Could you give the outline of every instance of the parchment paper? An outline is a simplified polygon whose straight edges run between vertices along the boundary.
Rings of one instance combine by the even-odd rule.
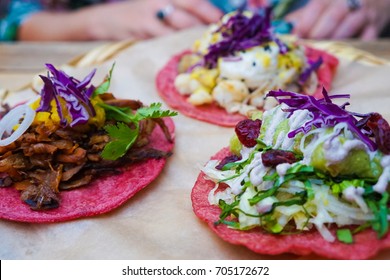
[[[288,254],[275,256],[258,255],[240,246],[231,245],[218,238],[208,227],[193,214],[190,193],[201,166],[222,147],[227,146],[234,129],[215,126],[179,115],[174,118],[176,125],[176,147],[164,170],[158,179],[122,206],[108,214],[56,224],[26,224],[0,220],[0,234],[1,238],[0,259],[298,259],[303,257]],[[111,91],[119,97],[140,99],[145,103],[162,102],[155,89],[155,75],[172,55],[190,47],[193,41],[201,35],[203,29],[194,29],[167,37],[139,43],[127,49],[98,68],[98,74],[94,80],[95,84],[100,82],[115,60],[116,64],[112,81]],[[368,66],[342,59],[332,93],[352,93],[351,110],[361,112],[378,111],[390,121],[390,66]],[[91,68],[68,69],[75,77],[82,78]],[[378,259],[390,259],[390,249],[377,255]],[[319,258],[316,256],[308,256],[304,259]],[[18,98],[25,96],[26,92],[21,92]]]

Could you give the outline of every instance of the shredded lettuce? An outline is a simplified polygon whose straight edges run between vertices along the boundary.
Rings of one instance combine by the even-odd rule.
[[[332,127],[339,123],[343,122],[348,124],[349,129],[359,137],[372,151],[376,150],[377,146],[375,142],[370,139],[368,135],[372,134],[369,131],[363,130],[358,127],[358,122],[353,113],[347,111],[345,108],[350,103],[346,103],[340,106],[332,102],[332,99],[341,98],[349,98],[349,95],[329,95],[324,87],[323,90],[323,94],[324,98],[318,99],[312,96],[291,92],[281,90],[277,91],[270,91],[267,95],[267,97],[275,97],[280,104],[284,103],[290,107],[288,110],[290,117],[295,110],[303,110],[305,109],[311,112],[314,116],[312,120],[307,122],[301,127],[293,131],[289,132],[288,137],[293,139],[299,132],[308,133],[314,127],[325,127],[323,126]]]
[[[265,132],[266,126],[266,121],[264,127],[257,140],[257,144],[250,149],[241,145],[241,151],[235,154],[236,160],[224,163],[222,168],[208,171],[208,168],[216,168],[218,161],[204,169],[207,176],[216,182],[223,182],[229,186],[222,194],[211,194],[209,203],[214,203],[219,200],[218,204],[222,211],[218,223],[222,223],[236,229],[245,230],[258,226],[264,230],[276,234],[289,234],[315,229],[329,242],[337,240],[348,244],[353,243],[353,235],[369,228],[377,233],[378,238],[382,238],[388,234],[390,214],[388,191],[380,192],[376,191],[374,186],[379,181],[378,176],[388,179],[379,174],[376,178],[364,175],[360,177],[352,172],[333,175],[319,165],[315,165],[311,160],[304,160],[308,154],[312,160],[313,154],[300,151],[293,151],[303,157],[292,163],[282,160],[283,166],[266,165],[262,156],[267,151],[276,148],[259,141]],[[345,110],[347,103],[341,106],[335,104],[331,101],[336,98],[345,98],[349,95],[328,95],[324,89],[324,98],[320,99],[295,93],[280,91],[271,91],[269,95],[277,98],[280,103],[285,103],[282,108],[293,123],[299,114],[292,114],[297,110],[308,110],[314,117],[315,121],[310,117],[284,134],[285,139],[293,137],[300,132],[318,131],[322,135],[342,138],[341,134],[329,134],[329,128],[342,122],[343,129],[354,139],[363,136],[373,143],[364,148],[371,156],[378,155],[383,158],[380,164],[384,167],[388,165],[388,156],[383,155],[381,151],[370,152],[368,148],[374,148],[376,143],[372,140],[372,136],[365,123],[367,118],[371,114],[362,114],[352,113]],[[320,143],[316,137],[303,137],[300,141],[307,144],[309,142]],[[327,228],[332,225],[340,228],[336,232],[336,236]],[[341,159],[340,164],[349,164]],[[285,153],[280,153],[281,156],[287,157]],[[324,157],[325,165],[328,160]],[[356,152],[351,149],[350,153]]]

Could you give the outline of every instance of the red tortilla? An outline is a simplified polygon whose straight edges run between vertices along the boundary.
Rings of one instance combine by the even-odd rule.
[[[220,237],[224,240],[232,244],[243,245],[255,252],[260,254],[275,255],[285,253],[291,253],[299,255],[308,255],[313,253],[331,259],[367,259],[376,255],[379,251],[390,247],[390,234],[388,234],[382,239],[377,239],[376,233],[371,230],[366,230],[354,236],[355,244],[347,244],[336,241],[332,243],[325,241],[319,233],[314,230],[306,233],[287,235],[275,235],[265,232],[260,229],[255,229],[248,231],[242,231],[229,228],[225,225],[214,225],[215,222],[219,220],[219,215],[221,211],[218,206],[210,205],[208,201],[208,193],[216,186],[212,181],[205,179],[205,175],[202,171],[198,177],[191,194],[193,209],[196,215],[208,224],[211,229]],[[220,160],[231,154],[228,148],[224,148],[211,158]]]
[[[160,95],[169,106],[183,114],[189,117],[221,126],[233,127],[238,122],[246,118],[242,115],[238,114],[228,114],[225,109],[219,106],[215,103],[207,105],[195,106],[186,101],[188,97],[181,94],[176,90],[174,83],[175,79],[178,74],[178,66],[180,59],[190,51],[186,51],[173,57],[157,75],[156,82],[157,89]]]
[[[180,60],[184,55],[189,53],[189,51],[185,51],[171,58],[165,66],[161,69],[156,78],[156,86],[160,95],[169,106],[187,116],[196,119],[206,122],[222,126],[233,127],[241,120],[245,119],[246,117],[237,113],[233,114],[229,114],[226,110],[215,103],[209,105],[195,106],[188,102],[187,101],[188,96],[184,96],[177,91],[174,84],[175,79],[178,74],[178,65]],[[319,84],[314,97],[322,96],[322,89],[323,85],[327,89],[331,88],[332,81],[338,65],[338,59],[335,57],[321,50],[306,47],[306,54],[309,59],[316,60],[322,55],[323,63],[317,72],[318,74]]]
[[[32,211],[20,198],[20,193],[12,187],[4,188],[0,188],[0,218],[10,220],[22,222],[39,223],[59,222],[106,213],[120,206],[142,189],[155,180],[162,170],[166,162],[166,159],[150,159],[143,162],[126,166],[121,169],[123,171],[121,174],[109,175],[98,178],[87,186],[82,187],[78,189],[60,192],[60,204],[59,208],[42,211]],[[152,134],[148,146],[163,151],[172,151],[174,143],[169,143],[166,139],[161,129],[157,125]],[[174,136],[174,122],[169,118],[163,118],[173,138]]]
[[[322,90],[324,86],[326,90],[331,89],[333,78],[336,72],[339,63],[338,59],[334,56],[324,51],[305,46],[305,53],[307,57],[311,60],[315,61],[322,57],[323,63],[317,71],[318,79],[318,85],[314,95],[314,97],[319,98],[323,98]]]

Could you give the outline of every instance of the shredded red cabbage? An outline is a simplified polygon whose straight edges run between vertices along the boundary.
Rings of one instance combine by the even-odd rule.
[[[308,62],[309,66],[300,74],[298,81],[300,85],[304,85],[305,83],[309,78],[311,74],[319,68],[323,62],[323,61],[322,57],[319,57],[318,60],[314,61],[310,61]]]
[[[350,130],[354,133],[373,151],[377,149],[377,144],[371,140],[369,136],[373,134],[366,126],[362,127],[361,122],[354,117],[365,118],[368,116],[350,112],[344,109],[350,103],[345,103],[340,106],[332,102],[332,99],[343,98],[349,98],[349,94],[335,95],[329,95],[324,87],[322,90],[324,98],[317,99],[312,96],[279,90],[280,91],[270,91],[267,95],[267,97],[275,97],[280,104],[284,103],[291,108],[284,110],[290,113],[288,117],[292,115],[294,111],[307,109],[313,115],[313,119],[307,122],[301,127],[288,133],[288,137],[292,138],[300,132],[305,133],[309,132],[313,126],[319,128],[319,127],[328,126],[332,127],[341,122],[346,122]]]
[[[208,51],[204,58],[204,65],[209,68],[217,67],[216,66],[219,57],[228,57],[233,55],[237,51],[242,51],[268,42],[275,41],[278,45],[281,53],[285,54],[288,50],[287,46],[276,37],[272,30],[271,21],[271,8],[267,7],[259,10],[259,12],[250,17],[245,16],[240,10],[234,15],[224,24],[223,23],[216,32],[221,32],[223,39],[215,44],[209,46]]]
[[[90,100],[90,98],[95,89],[92,85],[88,87],[97,69],[95,69],[81,81],[69,76],[62,71],[58,70],[51,64],[45,64],[49,72],[47,77],[40,75],[40,76],[44,83],[44,86],[41,91],[41,98],[40,105],[36,112],[51,112],[51,101],[54,99],[56,103],[56,107],[61,120],[60,125],[64,127],[69,124],[64,115],[63,109],[60,102],[61,97],[65,102],[67,109],[72,121],[69,125],[71,127],[78,125],[87,123],[89,118],[96,115],[94,108]]]

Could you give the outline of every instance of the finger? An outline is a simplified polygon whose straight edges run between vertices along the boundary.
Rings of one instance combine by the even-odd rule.
[[[302,9],[298,9],[300,10],[295,11],[292,13],[287,15],[285,18],[286,21],[291,23],[293,27],[292,32],[292,34],[294,34],[300,37],[305,37],[303,36],[304,31],[302,29],[302,23],[300,22],[302,19],[302,15],[304,14],[304,10]]]
[[[221,11],[217,8],[207,1],[203,0],[185,0],[187,1],[174,0],[173,3],[176,6],[184,10],[198,18],[204,23],[213,23],[219,20],[219,18],[223,15]]]
[[[291,20],[294,25],[294,33],[301,37],[307,37],[311,29],[321,14],[328,4],[323,1],[317,1],[313,0],[296,12],[291,14],[287,19]]]
[[[347,7],[347,5],[343,2],[336,2],[340,4],[328,5],[326,10],[320,15],[313,27],[310,31],[308,35],[309,38],[318,39],[323,39],[331,37],[337,29],[339,25],[343,20],[350,12]]]
[[[360,33],[360,32],[363,28],[366,22],[366,18],[363,12],[359,11],[355,13],[350,13],[339,25],[336,29],[331,38],[334,39],[340,39],[349,38],[354,36]]]
[[[360,36],[361,39],[365,41],[371,41],[377,39],[379,35],[379,31],[377,27],[374,25],[368,25],[368,26],[364,28]]]
[[[198,18],[187,12],[176,7],[175,11],[166,18],[165,21],[169,26],[175,29],[183,29],[202,24],[202,21]]]
[[[302,19],[302,15],[304,11],[304,9],[299,9],[295,11],[290,13],[285,16],[285,20],[292,23],[295,26],[299,19]]]
[[[176,30],[175,29],[161,21],[157,19],[153,19],[155,20],[151,20],[149,24],[146,26],[145,27],[145,35],[148,38],[159,36],[167,35],[172,33]]]

